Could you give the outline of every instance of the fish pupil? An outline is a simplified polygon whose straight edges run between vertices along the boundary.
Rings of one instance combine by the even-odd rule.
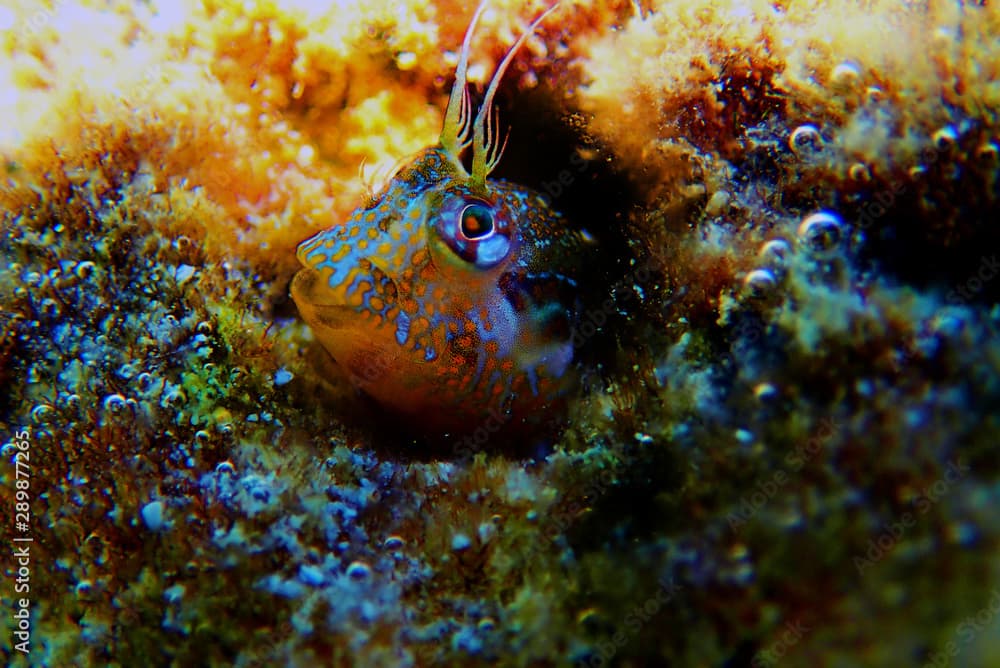
[[[460,228],[463,235],[470,240],[478,239],[488,235],[494,231],[494,223],[492,215],[488,208],[480,204],[472,204],[465,207],[461,214],[461,223]]]

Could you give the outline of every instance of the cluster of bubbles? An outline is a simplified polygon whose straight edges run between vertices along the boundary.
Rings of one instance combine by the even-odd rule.
[[[821,210],[807,216],[800,221],[795,234],[795,246],[810,258],[821,261],[832,259],[840,249],[843,243],[845,231],[844,225],[840,217],[831,211]],[[793,250],[792,244],[782,238],[776,238],[764,242],[758,252],[759,266],[746,274],[743,280],[745,294],[752,299],[764,299],[774,294],[778,285],[786,279]]]

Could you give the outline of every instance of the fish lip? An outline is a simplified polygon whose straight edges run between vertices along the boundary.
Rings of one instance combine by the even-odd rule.
[[[322,310],[327,311],[338,309],[350,310],[344,301],[325,301],[315,298],[323,292],[316,285],[321,279],[320,272],[310,267],[304,267],[297,272],[292,279],[289,289],[290,295],[301,312]]]

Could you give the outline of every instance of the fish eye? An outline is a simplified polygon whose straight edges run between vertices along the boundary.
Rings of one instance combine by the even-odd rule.
[[[451,254],[480,269],[491,269],[506,259],[513,248],[514,228],[502,202],[493,202],[475,197],[471,193],[460,191],[447,193],[438,200],[429,204],[436,211],[432,219],[439,239],[449,249]]]
[[[493,233],[495,229],[494,220],[492,212],[488,207],[480,203],[472,203],[464,207],[461,211],[459,229],[462,235],[471,240],[481,239]]]

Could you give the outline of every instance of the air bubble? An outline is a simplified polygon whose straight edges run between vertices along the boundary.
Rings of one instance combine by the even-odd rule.
[[[61,314],[61,308],[59,303],[53,298],[46,298],[40,303],[39,308],[40,315],[44,318],[50,320],[57,320]]]
[[[141,372],[136,378],[136,386],[139,391],[143,393],[148,392],[154,386],[155,378],[147,372]]]
[[[872,179],[870,170],[869,170],[868,166],[860,162],[852,164],[848,171],[849,178],[858,183],[869,183]]]
[[[843,62],[835,67],[831,72],[830,79],[832,87],[843,90],[855,87],[861,79],[861,72],[858,66],[850,62]]]
[[[207,335],[213,332],[213,326],[211,322],[207,321],[200,321],[196,326],[196,332],[202,334]]]
[[[215,472],[220,475],[235,476],[235,467],[233,463],[228,460],[219,463],[216,467]]]
[[[809,216],[802,221],[797,230],[799,241],[813,254],[819,256],[826,256],[837,250],[843,235],[842,225],[838,217],[832,213],[824,211],[820,211]]]
[[[77,597],[84,598],[88,598],[93,591],[93,585],[90,580],[85,580],[80,581],[75,588],[75,593]]]
[[[400,549],[404,546],[405,542],[403,538],[397,535],[392,535],[385,540],[383,545],[385,549],[392,550],[396,550]]]
[[[818,152],[823,149],[823,139],[817,127],[811,124],[807,124],[797,127],[791,134],[789,140],[789,145],[793,153],[800,155],[810,155]]]
[[[749,295],[753,298],[762,298],[772,293],[777,283],[776,279],[772,272],[766,269],[757,269],[747,274],[744,280],[744,285]]]
[[[126,398],[120,394],[111,394],[104,398],[102,404],[105,411],[109,413],[118,415],[124,413],[127,406]]]
[[[49,404],[38,404],[31,411],[31,419],[36,424],[45,424],[49,419],[55,415],[55,408]]]
[[[186,401],[186,394],[178,387],[174,387],[167,391],[163,396],[161,400],[161,407],[166,408],[176,406]]]
[[[346,572],[349,577],[354,580],[359,581],[368,579],[371,575],[371,568],[366,563],[359,561],[354,561],[347,568]]]
[[[768,401],[776,397],[778,393],[776,387],[770,383],[764,382],[757,384],[754,388],[754,395],[760,402]]]
[[[998,156],[1000,156],[1000,149],[995,141],[987,141],[976,148],[976,159],[982,164],[988,167],[996,167],[998,163]]]
[[[90,261],[83,261],[78,264],[75,269],[75,274],[79,279],[84,280],[92,276],[96,269],[95,263]]]
[[[104,552],[107,546],[103,538],[97,532],[91,532],[84,540],[84,546],[88,552],[88,556],[92,558]]]
[[[939,150],[946,151],[951,149],[957,144],[958,136],[956,131],[953,126],[947,125],[936,131],[932,137],[935,147]]]
[[[791,252],[788,242],[783,239],[772,239],[763,244],[758,253],[758,258],[767,266],[771,268],[777,268],[784,267],[787,263],[788,258]]]

